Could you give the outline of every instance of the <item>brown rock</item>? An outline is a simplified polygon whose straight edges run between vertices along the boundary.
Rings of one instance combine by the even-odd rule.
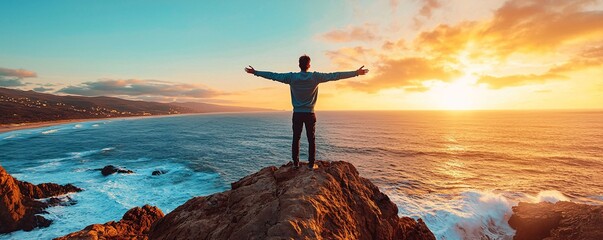
[[[519,203],[519,205],[513,208],[513,214],[509,220],[509,225],[516,230],[515,240],[536,240],[540,239],[553,240],[572,239],[591,240],[598,240],[603,239],[603,206],[599,206],[580,204],[569,202],[560,202],[554,203],[543,202],[539,203]]]
[[[232,184],[232,190],[203,197],[197,197],[188,201],[155,223],[150,233],[150,239],[436,239],[421,219],[417,221],[406,217],[400,218],[395,204],[373,184],[367,179],[360,177],[354,166],[346,162],[329,162],[317,161],[318,169],[312,171],[303,166],[295,171],[290,163],[281,167],[267,167]]]
[[[46,198],[71,192],[78,192],[82,190],[70,184],[64,186],[52,183],[45,183],[36,185],[26,182],[19,181],[8,174],[4,168],[0,165],[0,224],[0,233],[6,233],[18,230],[22,230],[29,231],[37,227],[46,227],[50,225],[51,221],[41,216],[35,215],[43,212],[43,210],[51,204],[47,202],[36,201],[35,199]]]
[[[159,208],[145,204],[143,207],[136,207],[131,209],[125,213],[121,220],[117,222],[111,221],[104,224],[96,224],[90,225],[80,231],[72,233],[62,237],[57,238],[54,240],[81,239],[147,239],[148,232],[154,222],[164,216],[163,212]]]

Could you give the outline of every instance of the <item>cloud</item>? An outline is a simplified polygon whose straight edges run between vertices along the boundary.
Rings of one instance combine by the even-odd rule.
[[[28,78],[37,77],[36,73],[32,71],[21,69],[16,69],[0,68],[0,87],[13,87],[24,86],[27,84],[22,82],[23,77],[24,78]]]
[[[490,18],[472,21],[463,21],[453,24],[440,24],[433,28],[418,33],[414,39],[406,40],[405,36],[395,40],[384,41],[380,47],[368,48],[361,46],[325,52],[331,61],[341,67],[351,67],[366,62],[366,58],[376,60],[370,64],[375,65],[374,77],[364,81],[346,83],[343,85],[360,91],[373,92],[388,88],[402,88],[409,91],[426,91],[426,81],[435,80],[448,82],[468,74],[478,77],[476,84],[486,84],[493,89],[543,83],[549,81],[570,80],[569,74],[591,68],[603,66],[603,51],[601,40],[603,36],[603,11],[592,8],[595,0],[508,0],[492,13]],[[419,18],[430,17],[435,9],[440,8],[443,2],[426,0],[420,2],[422,6],[418,14]],[[521,69],[521,74],[510,73],[508,69]],[[552,64],[549,57],[553,56],[560,61]],[[398,1],[390,1],[392,7],[397,6]],[[537,59],[548,58],[540,64]]]
[[[1,77],[0,75],[0,87],[12,87],[25,86],[26,84],[22,82],[22,79],[17,78],[13,78]]]
[[[16,69],[0,68],[0,77],[9,77],[22,78],[26,78],[37,77],[37,75],[35,72],[27,70],[21,69]]]
[[[442,6],[438,0],[423,0],[421,9],[419,10],[419,14],[424,17],[429,18],[432,16],[433,9],[434,10],[438,8]]]
[[[486,75],[480,77],[477,83],[484,83],[488,84],[490,88],[497,89],[508,87],[519,86],[528,84],[543,83],[552,80],[559,80],[570,79],[566,74],[587,69],[590,68],[603,66],[603,46],[598,46],[585,49],[579,54],[565,63],[550,68],[546,73],[540,74],[512,75],[499,77],[495,77]]]
[[[603,37],[603,29],[600,24],[603,20],[603,11],[591,11],[586,8],[594,2],[590,0],[577,0],[573,1],[559,0],[511,0],[495,11],[492,19],[485,21],[468,21],[453,25],[442,24],[430,31],[421,32],[415,41],[416,47],[441,56],[453,55],[463,51],[468,51],[472,57],[498,57],[505,58],[516,53],[548,53],[565,44],[574,44],[582,42],[587,42]]]
[[[39,87],[33,88],[34,91],[41,92],[48,92],[53,90],[53,88],[46,88],[41,86]]]
[[[543,74],[537,74],[515,75],[497,77],[485,75],[480,77],[478,81],[480,83],[484,83],[488,84],[490,88],[495,89],[501,89],[499,88],[518,86],[529,84],[539,83],[543,83],[550,80],[567,79],[567,77],[560,75],[548,73]]]
[[[377,52],[373,49],[369,49],[359,46],[357,47],[342,48],[334,51],[327,51],[326,53],[327,57],[331,59],[331,61],[341,68],[357,68],[363,65],[367,64],[367,57],[375,54]]]
[[[144,96],[167,97],[178,98],[176,97],[191,98],[210,98],[226,94],[200,85],[176,83],[154,80],[149,80],[127,79],[123,80],[103,79],[96,81],[83,83],[79,85],[62,88],[57,92],[87,96],[129,96],[140,97]]]
[[[327,41],[332,42],[345,42],[362,41],[367,42],[371,41],[378,40],[378,35],[374,32],[377,32],[377,26],[373,24],[365,24],[361,26],[349,26],[343,30],[339,29],[333,30],[322,35],[321,38]]]
[[[550,69],[548,72],[558,74],[572,72],[583,70],[588,68],[595,67],[603,66],[603,46],[594,46],[596,47],[591,47],[584,50],[579,54],[566,63],[556,66]]]
[[[361,82],[347,82],[342,85],[358,90],[373,93],[382,89],[391,88],[403,88],[408,91],[424,91],[429,90],[421,83],[428,80],[437,80],[447,82],[461,75],[459,71],[447,67],[442,65],[434,64],[433,60],[417,57],[410,57],[397,60],[387,60],[377,69],[375,77],[369,80]]]
[[[430,19],[432,16],[433,11],[441,7],[441,4],[439,0],[420,0],[421,7],[419,10],[419,14],[413,18],[413,20],[415,28],[419,28],[422,24],[424,19]]]

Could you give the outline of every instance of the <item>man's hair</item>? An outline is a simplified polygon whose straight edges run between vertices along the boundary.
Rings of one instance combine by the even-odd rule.
[[[305,55],[304,55],[299,58],[299,66],[302,71],[307,71],[308,67],[308,63],[309,64],[311,60],[309,56]]]

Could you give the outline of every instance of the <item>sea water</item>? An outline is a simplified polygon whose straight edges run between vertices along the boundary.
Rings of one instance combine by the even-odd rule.
[[[360,111],[356,112],[317,112],[317,159],[331,161],[348,161],[355,165],[362,176],[371,180],[398,205],[399,215],[423,219],[438,239],[511,239],[514,233],[507,223],[512,207],[520,201],[534,202],[567,200],[587,204],[603,204],[603,121],[603,111]],[[290,160],[291,134],[291,112],[266,112],[258,113],[204,114],[154,118],[101,120],[0,133],[0,164],[17,179],[35,183],[52,182],[62,184],[71,183],[85,190],[79,193],[67,194],[77,205],[50,207],[44,216],[54,221],[50,227],[27,232],[22,231],[0,235],[0,239],[48,239],[79,230],[91,224],[119,220],[128,209],[146,204],[156,205],[167,214],[191,198],[228,190],[231,183],[264,167],[285,164]],[[135,174],[116,174],[105,177],[97,170],[107,165],[114,165],[132,170]],[[301,159],[306,159],[307,142],[303,133]],[[164,175],[152,176],[154,170],[166,171]]]

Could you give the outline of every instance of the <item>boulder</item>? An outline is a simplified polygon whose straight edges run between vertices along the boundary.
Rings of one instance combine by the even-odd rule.
[[[61,240],[76,239],[80,240],[93,239],[148,239],[148,232],[154,222],[164,216],[163,212],[158,207],[147,205],[142,206],[144,207],[136,207],[129,210],[124,214],[121,220],[117,222],[111,221],[104,224],[94,224],[88,226],[82,230],[54,239],[57,240]]]
[[[580,204],[570,202],[563,201],[555,203],[544,202],[538,203],[526,203],[520,202],[517,206],[513,207],[513,214],[509,220],[509,225],[516,230],[515,240],[537,240],[541,239],[552,240],[572,239],[591,240],[596,240],[603,239],[603,206]]]
[[[129,174],[134,173],[133,171],[116,167],[112,165],[108,165],[100,169],[103,176],[107,176],[116,173],[122,173]]]

